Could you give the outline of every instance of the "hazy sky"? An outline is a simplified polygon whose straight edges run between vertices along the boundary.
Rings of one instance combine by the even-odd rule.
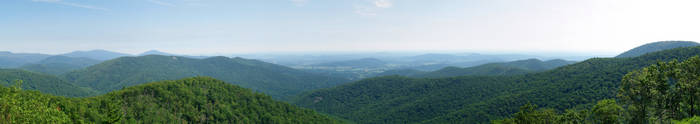
[[[0,51],[54,53],[61,53],[77,50],[102,49],[130,53],[138,53],[153,49],[182,54],[248,53],[263,52],[347,51],[458,51],[555,52],[559,51],[576,52],[618,53],[649,42],[664,40],[685,40],[698,41],[700,37],[700,3],[695,0],[1,0],[0,8]]]

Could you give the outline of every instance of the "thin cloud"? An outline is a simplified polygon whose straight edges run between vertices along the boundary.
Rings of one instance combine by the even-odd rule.
[[[158,0],[147,0],[148,2],[163,6],[174,7],[177,5],[170,3]]]
[[[378,15],[378,11],[380,11],[383,9],[387,9],[392,7],[393,6],[393,2],[390,0],[366,0],[364,4],[359,5],[355,5],[355,10],[354,12],[360,15],[367,16],[374,16]]]
[[[51,3],[63,5],[68,6],[81,8],[97,10],[106,11],[110,9],[95,6],[83,4],[76,3],[70,2],[66,2],[62,0],[31,0],[34,2],[40,2]]]
[[[383,8],[389,8],[393,6],[393,3],[389,0],[374,0],[374,2],[373,2],[376,7]]]

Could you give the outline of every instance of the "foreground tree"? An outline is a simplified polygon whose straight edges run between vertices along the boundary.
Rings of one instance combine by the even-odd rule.
[[[586,118],[584,122],[607,124],[622,123],[647,124],[652,123],[692,123],[697,122],[697,115],[699,115],[700,101],[700,57],[696,56],[681,62],[674,60],[667,62],[662,62],[637,70],[627,73],[622,79],[617,96],[622,105],[617,105],[616,101],[612,99],[601,100],[594,106],[589,114],[591,118]],[[528,104],[521,108],[521,112],[514,114],[512,118],[492,122],[497,123],[501,122],[526,123],[551,123],[554,121],[557,123],[572,123],[566,120],[573,120],[566,115],[554,115],[559,117],[559,120],[546,120],[537,114],[526,114],[529,113],[538,113]],[[682,121],[671,121],[673,120],[684,120]]]
[[[595,123],[606,124],[614,124],[621,123],[623,109],[620,105],[616,104],[615,100],[611,99],[605,99],[607,100],[602,100],[597,102],[597,104],[593,107],[592,111],[593,119]]]

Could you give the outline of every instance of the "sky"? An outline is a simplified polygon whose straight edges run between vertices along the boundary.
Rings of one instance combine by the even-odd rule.
[[[620,53],[637,46],[656,41],[677,40],[700,41],[700,15],[700,3],[696,0],[2,0],[0,7],[0,51],[58,54],[78,50],[102,49],[134,54],[154,49],[179,54],[277,53],[294,52],[440,51],[487,52],[511,53],[528,52],[616,53]]]

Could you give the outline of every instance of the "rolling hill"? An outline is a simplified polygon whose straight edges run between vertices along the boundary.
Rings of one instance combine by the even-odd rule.
[[[150,50],[145,52],[144,52],[138,55],[139,56],[155,55],[170,56],[179,56],[184,57],[191,58],[202,59],[210,57],[208,56],[197,56],[181,55],[169,53],[164,52],[156,50]]]
[[[621,54],[615,57],[617,58],[630,57],[635,57],[643,55],[647,53],[649,53],[663,50],[676,48],[681,47],[689,47],[696,46],[700,45],[700,44],[695,42],[689,41],[660,41],[658,42],[648,43],[638,47],[636,47]]]
[[[387,63],[381,60],[374,58],[361,58],[363,59],[350,60],[344,61],[340,61],[314,64],[310,66],[319,67],[343,67],[362,68],[372,68],[385,67]]]
[[[388,70],[381,73],[375,74],[374,77],[385,76],[397,75],[410,77],[411,76],[417,75],[421,75],[429,72],[423,71],[412,69],[394,69],[392,70]]]
[[[403,69],[394,71],[389,71],[385,73],[377,74],[383,76],[395,74],[398,75],[412,77],[425,77],[436,78],[443,77],[466,76],[470,75],[483,76],[513,75],[524,74],[534,72],[546,71],[552,69],[574,63],[573,61],[569,61],[558,59],[543,61],[536,59],[528,59],[524,60],[521,60],[509,62],[502,62],[490,63],[472,67],[462,68],[452,66],[443,68],[439,70],[428,72],[424,72],[416,70],[407,69]]]
[[[240,58],[214,57],[203,59],[195,59],[183,57],[171,56],[149,55],[148,56],[130,57],[124,57],[107,61],[84,69],[71,72],[62,75],[63,78],[80,86],[89,87],[104,93],[126,87],[154,81],[180,79],[180,78],[196,76],[208,76],[223,80],[227,82],[268,94],[277,99],[287,99],[295,96],[302,92],[315,89],[331,87],[346,82],[346,79],[328,77],[316,75],[286,67],[256,60],[252,60]]]
[[[43,54],[23,53],[18,53],[4,52],[0,52],[0,68],[13,68],[21,66],[30,63],[34,63],[42,60],[46,58],[52,56],[50,55]]]
[[[659,61],[668,61],[674,59],[683,60],[700,54],[700,47],[687,47],[656,52],[632,58],[595,58],[543,72],[509,76],[469,76],[438,78],[410,78],[398,76],[379,77],[367,79],[332,88],[322,89],[309,93],[304,94],[295,104],[361,123],[486,123],[490,120],[505,118],[518,111],[519,106],[530,103],[561,111],[565,109],[585,107],[596,101],[614,97],[623,75],[632,70],[648,66]]]
[[[60,79],[54,76],[36,73],[22,70],[12,69],[0,69],[0,84],[4,86],[8,86],[13,84],[17,80],[22,80],[23,83],[21,88],[31,90],[37,90],[44,93],[62,96],[77,97],[94,95],[94,91],[88,88],[80,87]]]
[[[174,54],[163,52],[156,50],[150,50],[145,52],[144,52],[138,55],[139,56],[153,55],[157,55],[170,56],[177,56]]]
[[[87,58],[79,58],[63,56],[51,56],[34,64],[30,64],[24,65],[18,68],[21,69],[36,72],[44,73],[49,74],[58,75],[75,70],[81,69],[101,62],[103,61]]]
[[[414,75],[407,75],[413,77],[429,77],[433,78],[440,77],[448,77],[461,76],[472,75],[489,76],[508,75],[527,74],[525,73],[538,72],[548,70],[563,66],[574,63],[573,61],[569,61],[558,59],[546,61],[542,61],[537,59],[527,59],[525,60],[521,60],[509,62],[492,63],[471,67],[464,68],[452,67],[448,67],[435,71],[422,74]]]
[[[251,90],[232,85],[216,79],[204,77],[195,77],[177,80],[153,82],[123,89],[99,96],[86,98],[72,98],[58,97],[39,93],[0,86],[0,107],[0,119],[0,123],[315,123],[322,124],[343,123],[310,110],[297,107],[282,102],[276,101],[264,94],[252,92]]]

